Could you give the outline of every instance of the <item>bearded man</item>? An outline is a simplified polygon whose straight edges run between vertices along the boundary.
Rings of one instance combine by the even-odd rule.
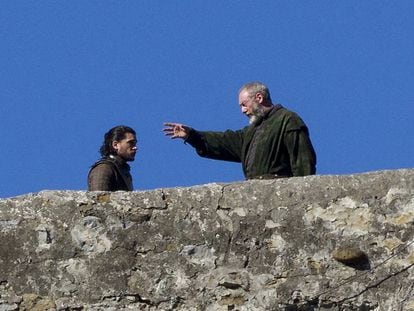
[[[164,134],[173,139],[180,138],[194,147],[200,156],[212,159],[241,162],[246,179],[262,179],[312,175],[316,173],[316,155],[310,139],[307,126],[297,114],[288,110],[279,104],[273,105],[268,87],[260,82],[252,82],[242,86],[239,91],[239,103],[241,110],[249,119],[249,125],[239,130],[229,130],[222,132],[200,131],[179,123],[164,123]]]
[[[131,127],[120,125],[110,129],[104,136],[104,140],[102,146],[100,147],[101,159],[93,164],[88,173],[88,191],[132,191],[133,189],[132,177],[130,173],[130,167],[126,162],[134,161],[137,150],[137,144],[136,133]]]

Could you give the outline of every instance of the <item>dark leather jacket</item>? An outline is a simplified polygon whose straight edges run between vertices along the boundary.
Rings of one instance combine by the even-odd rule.
[[[130,172],[130,166],[122,159],[116,156],[111,156],[109,157],[105,157],[93,164],[89,171],[88,176],[88,191],[116,191],[120,190],[127,191],[133,191],[132,178]]]

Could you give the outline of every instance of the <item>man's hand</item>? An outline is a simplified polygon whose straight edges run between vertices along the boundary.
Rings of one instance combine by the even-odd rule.
[[[165,135],[170,137],[172,139],[180,138],[184,139],[184,140],[188,138],[190,131],[191,128],[185,125],[176,123],[164,123],[164,127],[163,131]]]

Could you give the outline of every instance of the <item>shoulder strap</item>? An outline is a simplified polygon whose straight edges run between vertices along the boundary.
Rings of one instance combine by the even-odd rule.
[[[111,166],[115,166],[115,163],[109,159],[107,158],[101,158],[101,159],[95,162],[90,168],[90,170],[91,170],[97,166],[103,163],[107,163],[113,165]]]

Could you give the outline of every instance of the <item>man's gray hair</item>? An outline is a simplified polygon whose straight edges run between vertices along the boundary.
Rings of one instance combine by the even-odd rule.
[[[267,86],[264,84],[260,82],[251,82],[242,86],[239,91],[239,95],[242,91],[246,90],[248,92],[249,96],[253,96],[258,93],[259,93],[263,96],[265,101],[271,103],[272,103],[270,92]]]

